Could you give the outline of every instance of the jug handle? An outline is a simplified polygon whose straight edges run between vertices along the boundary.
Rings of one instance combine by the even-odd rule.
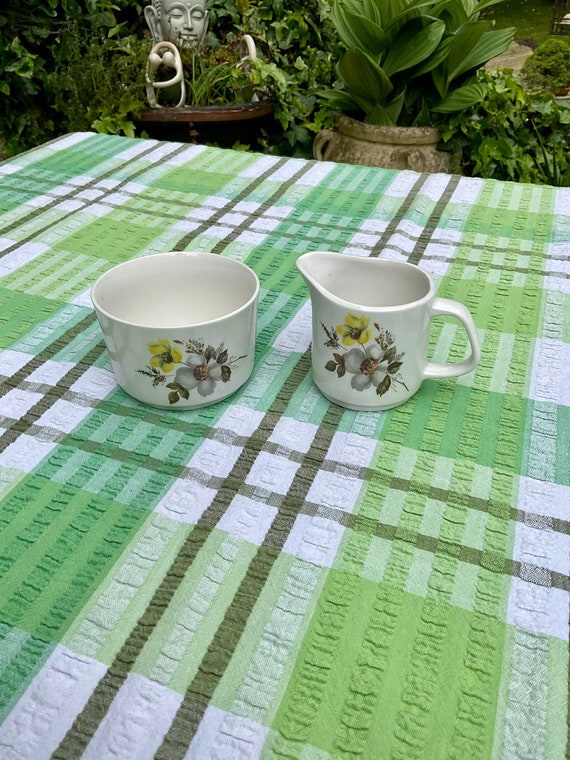
[[[467,359],[456,363],[444,364],[428,362],[425,366],[422,375],[423,379],[454,377],[468,373],[476,367],[480,359],[480,345],[476,328],[470,313],[464,305],[455,301],[436,297],[432,303],[430,319],[437,316],[452,316],[457,318],[465,328],[470,342],[471,354]]]

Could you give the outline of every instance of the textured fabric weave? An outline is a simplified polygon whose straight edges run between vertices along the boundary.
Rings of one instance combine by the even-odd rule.
[[[570,547],[570,189],[381,170],[78,132],[0,164],[0,758],[49,758],[274,759],[563,760],[568,746],[568,647]],[[89,297],[92,282],[111,266],[136,256],[183,250],[207,251],[247,262],[261,279],[255,366],[251,379],[231,398],[200,410],[152,409],[134,400],[117,387]],[[310,367],[311,317],[307,290],[294,265],[297,256],[314,249],[414,262],[433,275],[440,296],[462,301],[471,310],[482,344],[482,360],[473,374],[427,382],[408,403],[386,412],[354,412],[330,404],[313,385]],[[431,357],[436,362],[461,360],[466,351],[466,334],[453,319],[437,319],[431,330]]]

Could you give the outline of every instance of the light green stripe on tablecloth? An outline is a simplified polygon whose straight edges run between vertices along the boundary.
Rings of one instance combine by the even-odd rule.
[[[178,588],[166,613],[157,624],[148,642],[137,659],[135,670],[148,676],[154,680],[169,686],[172,690],[183,694],[193,679],[211,641],[246,572],[256,549],[253,545],[215,530],[203,546],[191,568]]]
[[[249,718],[264,725],[270,725],[274,718],[293,668],[297,652],[316,606],[326,575],[326,570],[315,565],[301,561],[287,554],[281,554],[275,564],[250,618],[247,635],[242,637],[214,695],[213,703],[221,708]]]
[[[124,641],[126,631],[131,629],[144,611],[157,586],[161,581],[191,529],[191,525],[175,522],[159,514],[153,514],[147,516],[137,533],[123,548],[121,555],[102,584],[85,604],[62,641],[71,649],[110,665]],[[125,621],[129,624],[125,627],[117,624],[119,620]]]
[[[2,279],[2,286],[14,290],[23,290],[30,295],[38,295],[47,298],[68,301],[85,290],[88,283],[94,280],[108,268],[99,258],[94,259],[71,251],[52,249],[50,253],[37,258],[27,266],[20,267],[15,273]]]
[[[28,632],[0,622],[0,683],[2,687],[0,691],[0,722],[2,722],[16,704],[34,677],[40,670],[55,647],[52,641],[33,636]]]
[[[57,301],[52,301],[3,288],[0,284],[0,299],[2,303],[2,311],[0,315],[0,349],[15,348],[22,350],[27,350],[18,341],[29,334],[35,332],[35,327],[39,319],[47,322],[57,316],[62,304]]]

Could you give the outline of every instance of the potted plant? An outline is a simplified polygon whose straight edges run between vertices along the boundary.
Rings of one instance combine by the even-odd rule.
[[[249,34],[223,45],[216,40],[214,45],[197,47],[189,46],[177,48],[168,41],[159,42],[152,49],[149,59],[156,58],[156,69],[150,74],[147,66],[147,96],[150,107],[139,113],[136,123],[151,136],[161,139],[188,139],[213,142],[229,147],[237,141],[241,143],[253,141],[273,113],[273,104],[268,94],[257,87],[258,71],[264,64],[256,59],[255,45]],[[169,46],[162,58],[155,51],[165,46]]]
[[[423,171],[448,171],[449,155],[436,149],[441,136],[438,126],[446,116],[468,108],[481,101],[485,94],[484,83],[477,81],[476,72],[489,61],[505,51],[514,38],[514,29],[493,30],[491,21],[479,19],[479,13],[500,0],[333,0],[333,21],[339,35],[347,49],[338,65],[338,81],[333,89],[322,94],[326,103],[338,112],[335,130],[327,129],[317,133],[314,144],[314,156],[319,159]]]

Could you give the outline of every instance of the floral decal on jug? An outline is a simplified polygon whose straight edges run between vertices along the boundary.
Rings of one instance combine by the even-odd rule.
[[[327,337],[324,345],[333,349],[333,358],[326,363],[325,368],[331,372],[335,372],[340,379],[347,374],[352,375],[350,379],[352,389],[363,391],[373,387],[378,396],[382,396],[398,383],[408,390],[400,373],[403,362],[404,352],[398,353],[394,337],[389,331],[382,328],[376,322],[371,325],[367,316],[348,313],[343,324],[329,329],[321,322],[322,327]]]
[[[174,404],[183,399],[188,400],[190,392],[196,390],[199,395],[205,397],[213,394],[218,382],[227,383],[231,377],[232,369],[236,367],[238,362],[247,356],[231,357],[222,342],[217,349],[199,339],[195,340],[189,339],[184,342],[179,340],[170,341],[163,338],[147,344],[151,356],[148,366],[143,370],[136,370],[141,374],[150,378],[154,388],[164,383],[169,390],[168,399],[170,404]]]

